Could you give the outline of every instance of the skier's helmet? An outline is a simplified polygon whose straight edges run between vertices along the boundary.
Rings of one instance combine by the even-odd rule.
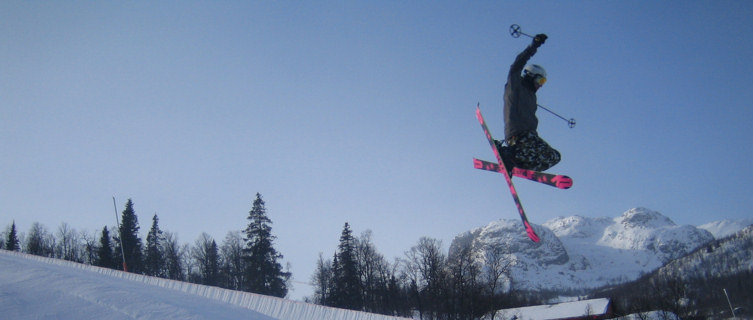
[[[534,64],[530,64],[525,67],[523,72],[525,76],[530,76],[537,84],[542,85],[547,81],[547,75],[545,69],[539,65]]]

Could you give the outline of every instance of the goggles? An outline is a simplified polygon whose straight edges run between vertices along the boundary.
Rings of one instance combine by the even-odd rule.
[[[536,75],[534,78],[534,82],[540,86],[542,86],[546,83],[547,79],[547,78],[541,75]]]

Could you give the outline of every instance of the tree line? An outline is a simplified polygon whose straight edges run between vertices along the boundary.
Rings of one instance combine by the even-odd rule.
[[[132,200],[128,199],[121,216],[119,228],[113,233],[106,225],[98,236],[83,232],[78,232],[66,223],[62,223],[53,235],[44,225],[35,222],[21,241],[14,221],[0,242],[0,247],[14,251],[22,251],[29,254],[62,259],[141,274],[226,288],[280,297],[287,295],[291,273],[283,268],[280,262],[283,257],[273,246],[275,238],[271,232],[271,221],[266,213],[266,207],[261,195],[257,193],[248,216],[248,226],[242,231],[230,231],[220,246],[209,234],[202,233],[192,246],[179,244],[176,234],[160,230],[158,214],[153,215],[151,227],[144,242],[139,236],[139,224]]]
[[[495,310],[539,303],[544,297],[524,291],[510,291],[512,261],[508,258],[507,249],[498,244],[472,248],[470,243],[445,252],[439,240],[423,237],[401,257],[388,261],[376,248],[369,229],[356,238],[349,224],[345,223],[335,253],[329,258],[320,253],[315,272],[310,280],[315,292],[306,301],[322,305],[368,312],[425,319],[477,319],[484,316],[493,320]],[[203,232],[193,244],[179,244],[177,235],[160,229],[157,213],[152,217],[151,226],[144,240],[139,237],[139,224],[132,200],[128,200],[121,215],[119,228],[103,227],[99,235],[77,231],[63,222],[54,234],[41,224],[34,223],[27,234],[20,239],[14,222],[0,241],[0,247],[36,255],[62,259],[141,274],[280,297],[287,296],[291,272],[280,263],[283,257],[273,246],[275,240],[262,196],[257,193],[248,217],[248,224],[244,230],[230,231],[221,243]]]
[[[478,319],[484,316],[494,319],[494,311],[533,302],[536,298],[521,292],[511,292],[509,289],[511,262],[507,257],[505,248],[500,245],[489,245],[474,251],[470,244],[451,250],[449,254],[444,253],[441,241],[423,236],[404,256],[390,263],[377,250],[372,241],[372,232],[367,230],[359,237],[353,236],[350,225],[345,223],[337,249],[332,258],[326,258],[321,253],[311,281],[315,289],[310,301],[322,305],[390,315],[411,317],[416,316],[421,319]]]

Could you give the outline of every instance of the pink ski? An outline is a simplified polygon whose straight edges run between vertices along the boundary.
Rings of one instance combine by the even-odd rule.
[[[512,174],[514,176],[548,185],[561,189],[568,189],[573,185],[573,181],[569,176],[553,174],[518,168],[513,168]],[[505,170],[501,168],[499,164],[492,162],[476,159],[474,157],[474,168],[496,172],[505,173]]]
[[[515,203],[526,230],[528,237],[535,242],[539,242],[540,238],[529,223],[521,203],[516,190],[512,182],[511,178],[506,171],[501,156],[493,138],[483,118],[480,110],[480,106],[477,106],[476,115],[495,155],[498,161],[499,168],[498,172],[502,173],[506,180]]]

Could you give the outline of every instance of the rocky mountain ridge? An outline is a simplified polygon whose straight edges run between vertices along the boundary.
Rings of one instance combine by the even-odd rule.
[[[714,240],[715,236],[706,229],[689,225],[678,225],[666,216],[646,208],[633,208],[614,218],[603,217],[593,218],[579,216],[559,217],[533,227],[542,239],[538,244],[530,241],[522,230],[519,220],[515,219],[494,221],[484,226],[459,234],[451,243],[450,254],[468,245],[479,259],[483,259],[486,249],[492,246],[498,246],[512,263],[508,288],[527,290],[573,290],[593,288],[633,280],[660,267],[670,261],[684,256],[697,248]],[[714,231],[729,232],[737,227],[733,223],[711,223],[704,225]],[[738,230],[745,226],[741,223]]]

